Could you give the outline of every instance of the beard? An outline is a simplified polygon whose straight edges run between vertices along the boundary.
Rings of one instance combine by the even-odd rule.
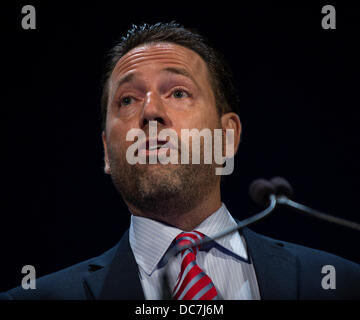
[[[163,164],[159,163],[153,164],[138,164],[132,165],[127,162],[124,151],[118,146],[113,146],[109,145],[108,152],[109,163],[112,181],[125,202],[132,207],[134,207],[143,214],[160,219],[164,217],[174,216],[178,216],[198,206],[215,187],[219,181],[219,176],[215,175],[216,164],[204,164],[202,160],[199,164]]]

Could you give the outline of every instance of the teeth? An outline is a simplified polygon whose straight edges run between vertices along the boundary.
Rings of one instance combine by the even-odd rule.
[[[148,147],[150,148],[147,150],[156,150],[158,148],[156,144],[155,146]]]

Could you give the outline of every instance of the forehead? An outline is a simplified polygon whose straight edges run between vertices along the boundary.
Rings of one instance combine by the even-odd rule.
[[[208,71],[205,61],[194,51],[185,47],[175,44],[162,42],[160,43],[145,44],[134,48],[125,54],[117,63],[112,73],[111,78],[116,78],[143,66],[176,66],[181,67],[199,78],[203,76],[207,77]]]

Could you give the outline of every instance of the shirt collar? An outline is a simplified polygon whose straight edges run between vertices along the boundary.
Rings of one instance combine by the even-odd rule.
[[[184,231],[175,227],[148,218],[132,215],[129,233],[129,237],[130,245],[134,254],[137,263],[149,276],[155,270],[159,262],[168,249],[175,237]],[[220,232],[226,229],[237,225],[236,221],[232,217],[224,204],[220,208],[206,219],[198,226],[194,229],[201,232],[210,238],[215,236]],[[215,241],[221,246],[229,250],[246,261],[247,259],[247,254],[243,239],[237,231]]]

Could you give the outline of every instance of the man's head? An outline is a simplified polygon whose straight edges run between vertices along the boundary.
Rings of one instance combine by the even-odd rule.
[[[149,26],[135,27],[112,49],[104,78],[104,85],[102,101],[103,129],[103,139],[105,151],[105,172],[111,174],[114,184],[131,210],[146,215],[156,215],[160,217],[169,214],[178,215],[197,206],[210,195],[220,191],[220,179],[215,174],[215,164],[140,164],[130,165],[126,159],[126,151],[132,142],[126,141],[126,134],[133,128],[144,130],[148,137],[150,121],[157,121],[158,129],[172,129],[181,137],[181,129],[235,129],[235,150],[239,142],[241,127],[238,116],[232,110],[237,109],[237,99],[229,71],[222,59],[206,42],[199,34],[189,31],[174,23]],[[180,146],[179,153],[183,152]]]

